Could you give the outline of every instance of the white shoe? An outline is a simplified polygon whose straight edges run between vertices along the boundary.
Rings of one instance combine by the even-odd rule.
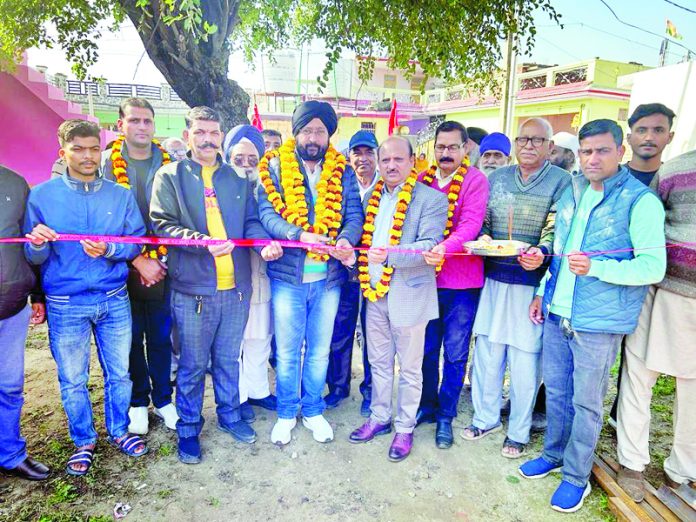
[[[292,429],[296,426],[296,418],[286,419],[279,418],[272,429],[271,438],[272,443],[282,445],[288,444],[291,440]]]
[[[323,443],[332,441],[334,437],[333,429],[326,419],[321,414],[316,416],[302,418],[303,425],[313,433],[313,438],[317,441]]]
[[[130,423],[127,430],[132,434],[143,435],[147,434],[149,430],[148,411],[148,407],[131,407],[129,410]]]
[[[176,407],[171,402],[161,408],[154,408],[154,413],[159,417],[163,419],[166,427],[171,430],[176,430],[176,424],[179,419],[179,417],[176,411]]]

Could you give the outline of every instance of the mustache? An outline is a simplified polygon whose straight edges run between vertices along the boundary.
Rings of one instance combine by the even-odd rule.
[[[439,161],[442,162],[454,162],[454,159],[450,157],[446,156],[442,156]]]
[[[217,149],[218,147],[215,143],[211,142],[204,142],[198,146],[199,149],[203,149],[210,148]]]
[[[647,141],[640,144],[642,145],[639,146],[648,146],[657,147],[657,144],[653,142]]]

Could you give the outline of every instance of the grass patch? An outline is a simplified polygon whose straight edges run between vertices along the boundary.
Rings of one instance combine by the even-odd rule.
[[[653,389],[653,395],[657,397],[666,397],[674,395],[676,390],[676,381],[674,377],[665,375],[661,375],[658,379]]]
[[[77,498],[78,494],[77,489],[71,484],[62,480],[59,480],[55,482],[54,491],[49,498],[49,504],[54,505],[69,502]]]
[[[168,457],[174,454],[175,447],[173,443],[165,442],[160,445],[157,451],[157,454],[162,457]]]

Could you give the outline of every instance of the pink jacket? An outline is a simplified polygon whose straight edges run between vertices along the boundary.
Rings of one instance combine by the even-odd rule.
[[[453,218],[453,228],[449,236],[444,242],[447,253],[460,253],[464,251],[464,243],[478,238],[486,212],[489,194],[489,185],[488,180],[482,172],[472,166],[468,170],[461,187],[458,200],[455,207]],[[484,270],[483,259],[478,256],[454,256],[447,257],[441,271],[437,277],[438,288],[458,289],[481,288],[484,282]],[[440,188],[435,180],[432,185],[433,188],[447,194],[449,190],[450,184]],[[418,176],[421,182],[425,171]]]

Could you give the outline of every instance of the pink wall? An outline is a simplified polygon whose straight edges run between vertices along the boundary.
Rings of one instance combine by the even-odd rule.
[[[0,73],[0,114],[3,120],[0,124],[0,163],[24,176],[31,186],[49,179],[52,165],[57,157],[58,146],[57,129],[63,119],[46,105],[44,101],[29,90],[15,77],[5,73]]]

